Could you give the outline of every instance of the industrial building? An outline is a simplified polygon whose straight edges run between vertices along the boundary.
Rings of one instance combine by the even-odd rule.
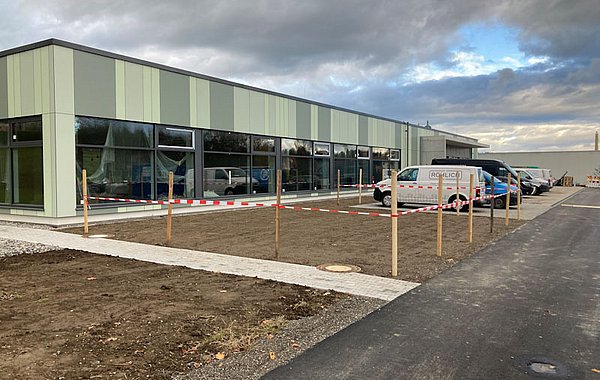
[[[478,148],[487,146],[474,139],[398,120],[389,119],[252,87],[54,39],[44,41],[0,52],[0,218],[15,220],[26,218],[54,224],[81,215],[82,170],[87,169],[89,195],[157,200],[167,198],[168,172],[174,171],[174,196],[178,198],[207,198],[228,197],[251,199],[271,197],[275,190],[275,170],[282,169],[285,194],[317,195],[331,192],[337,185],[337,171],[341,170],[341,183],[350,185],[358,182],[358,172],[362,169],[364,183],[381,180],[387,170],[417,164],[427,164],[435,157],[475,157]],[[123,213],[156,209],[162,206],[117,204],[93,208],[92,213]]]

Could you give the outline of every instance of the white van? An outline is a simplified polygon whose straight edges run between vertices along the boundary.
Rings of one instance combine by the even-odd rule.
[[[468,201],[469,191],[470,174],[474,174],[474,197],[479,196],[483,188],[485,190],[485,181],[482,169],[478,167],[468,166],[428,165],[426,166],[413,166],[407,167],[398,173],[397,179],[398,187],[398,206],[405,203],[424,204],[438,204],[438,177],[442,175],[443,181],[443,186],[442,195],[444,204],[455,202],[457,191],[456,192],[457,176],[459,180],[459,196],[461,200]],[[387,207],[391,207],[391,179],[387,179],[378,183],[373,195],[375,200],[380,202]],[[469,206],[463,206],[464,209]]]

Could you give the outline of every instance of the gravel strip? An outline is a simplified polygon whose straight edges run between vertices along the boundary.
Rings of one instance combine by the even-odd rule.
[[[20,254],[29,254],[45,252],[62,249],[58,247],[32,243],[22,241],[14,240],[0,239],[0,258],[19,255]]]
[[[314,316],[291,321],[271,339],[263,338],[256,342],[250,350],[245,352],[234,353],[223,360],[205,364],[200,368],[184,375],[174,376],[178,380],[210,380],[258,379],[271,370],[286,363],[304,351],[370,313],[380,308],[387,303],[386,301],[358,296],[351,296],[333,305]],[[270,351],[276,354],[275,360],[270,359]]]
[[[62,249],[60,247],[38,244],[15,240],[0,239],[0,258],[4,257],[15,256],[21,254],[31,254],[45,252]],[[18,227],[36,228],[39,229],[50,230],[55,229],[51,226],[38,224],[22,223],[4,221],[0,221],[0,225],[4,225]]]

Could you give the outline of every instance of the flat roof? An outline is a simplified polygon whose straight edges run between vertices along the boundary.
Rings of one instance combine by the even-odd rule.
[[[455,136],[470,140],[474,146],[486,145],[481,147],[488,147],[487,145],[477,143],[477,139],[453,133],[411,123],[407,121],[402,121],[341,107],[315,101],[243,84],[189,71],[136,58],[66,41],[54,38],[44,40],[6,50],[0,52],[0,58],[11,55],[51,45],[55,45],[105,57],[142,65],[179,74],[198,78],[263,93],[306,103],[351,113],[418,128],[442,132],[447,135]]]

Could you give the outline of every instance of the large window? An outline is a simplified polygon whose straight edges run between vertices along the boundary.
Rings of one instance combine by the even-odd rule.
[[[87,174],[88,194],[92,196],[113,196],[138,199],[154,199],[154,125],[148,124],[120,121],[83,117],[76,117],[75,124],[77,170],[78,182],[78,200],[81,199],[81,193],[82,170],[86,168]]]
[[[373,165],[372,182],[377,182],[390,177],[386,173],[389,173],[390,168],[390,149],[386,148],[372,148],[372,159]]]
[[[358,175],[360,175],[362,168],[362,180],[361,180],[363,184],[369,183],[370,179],[370,168],[371,148],[364,146],[359,146],[357,149],[357,155],[358,163],[357,161],[358,169],[358,173],[357,178],[359,178]]]
[[[313,151],[313,143],[309,141],[290,139],[281,139],[282,151],[282,188],[286,191],[294,191],[311,190],[313,177],[312,175],[313,165],[312,153]]]
[[[25,118],[5,120],[0,121],[0,204],[43,205],[44,198],[43,191],[43,165],[42,142],[42,125],[40,116]]]
[[[204,169],[203,176],[205,197],[213,197],[227,195],[249,194],[252,187],[258,187],[258,181],[251,176],[250,135],[230,132],[212,131],[204,131],[203,137],[204,145]]]
[[[276,190],[276,138],[271,138],[254,136],[252,139],[252,167],[251,171],[252,181],[252,193],[274,193]]]
[[[330,189],[330,155],[331,147],[329,143],[315,142],[314,145],[314,161],[313,159],[314,174],[313,178],[314,182],[314,190],[325,189]]]
[[[353,185],[358,183],[357,169],[356,146],[350,145],[334,144],[334,185],[337,186],[337,172],[340,171],[340,185]]]
[[[194,198],[195,194],[195,172],[194,168],[195,158],[195,135],[193,130],[162,126],[158,126],[156,161],[156,190],[157,198],[162,199],[168,198],[168,178],[169,172],[173,172],[173,198]]]

